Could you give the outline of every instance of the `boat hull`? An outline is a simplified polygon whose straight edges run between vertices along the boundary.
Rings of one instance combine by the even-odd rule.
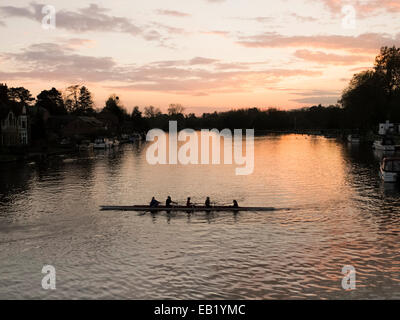
[[[389,183],[394,183],[398,181],[398,173],[394,172],[388,172],[381,169],[380,171],[380,175],[383,181]]]
[[[79,145],[79,150],[83,151],[92,150],[94,148],[94,144],[90,144],[88,145]]]
[[[349,135],[347,139],[349,143],[355,144],[359,144],[360,142],[360,138],[350,135]]]
[[[270,207],[240,207],[218,206],[209,207],[201,206],[196,206],[192,207],[180,206],[169,207],[161,206],[156,207],[142,206],[101,206],[101,211],[148,211],[152,212],[165,211],[176,211],[191,212],[204,211],[208,212],[215,211],[236,211],[234,212],[243,211],[273,211],[277,209]]]
[[[93,148],[96,149],[110,149],[114,146],[110,143],[100,143],[98,144],[94,144]]]
[[[383,145],[380,143],[379,142],[375,142],[373,145],[373,146],[375,150],[384,151],[394,151],[396,150],[396,146],[394,145]]]

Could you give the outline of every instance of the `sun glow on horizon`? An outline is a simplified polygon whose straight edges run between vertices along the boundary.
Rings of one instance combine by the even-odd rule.
[[[40,91],[55,87],[61,91],[73,84],[85,85],[92,91],[97,108],[102,108],[107,97],[115,92],[129,111],[136,105],[141,107],[153,105],[165,111],[170,103],[179,103],[185,106],[187,111],[198,113],[236,108],[269,108],[290,109],[321,104],[335,104],[354,73],[372,67],[381,46],[398,44],[396,14],[400,9],[391,2],[384,0],[378,8],[373,0],[354,4],[356,21],[355,28],[344,28],[342,6],[327,0],[319,0],[315,2],[288,0],[278,6],[273,6],[267,1],[255,0],[250,7],[246,1],[221,0],[217,2],[201,0],[183,2],[174,0],[166,5],[163,1],[153,0],[140,4],[117,0],[110,5],[73,0],[67,4],[59,0],[54,1],[56,12],[56,28],[48,31],[42,28],[42,5],[36,2],[22,1],[17,4],[6,0],[0,6],[0,34],[4,42],[0,54],[0,81],[11,86],[25,86],[36,96]]]

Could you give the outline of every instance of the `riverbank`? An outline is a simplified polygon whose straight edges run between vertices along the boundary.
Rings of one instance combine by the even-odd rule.
[[[348,135],[355,134],[354,130],[348,129],[294,129],[289,130],[255,130],[255,136],[264,136],[274,134],[279,135],[290,134],[309,135],[316,136],[320,136],[328,138],[336,138],[347,142]],[[376,133],[372,132],[362,134],[356,133],[360,138],[361,143],[371,144],[378,140],[382,138],[382,136]],[[391,136],[395,143],[396,144],[400,144],[400,136],[395,134]]]
[[[39,148],[30,147],[26,148],[4,148],[0,150],[0,163],[5,163],[23,161],[42,161],[54,156],[65,154],[71,154],[77,151],[75,147],[69,146],[64,147],[60,146],[49,146],[51,147]]]

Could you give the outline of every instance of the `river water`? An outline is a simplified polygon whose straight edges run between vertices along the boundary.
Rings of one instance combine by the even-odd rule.
[[[115,150],[55,158],[45,164],[0,164],[0,299],[100,299],[317,299],[400,298],[400,189],[396,186],[383,184],[378,176],[379,155],[372,152],[368,146],[351,146],[333,139],[302,135],[256,137],[254,174],[247,176],[235,176],[235,165],[149,165],[146,160],[146,143],[122,146]],[[98,211],[100,205],[147,204],[153,195],[161,201],[168,195],[183,204],[188,195],[195,202],[202,202],[209,195],[214,203],[223,204],[235,199],[242,205],[276,207],[276,211],[266,212],[171,213],[161,212],[156,214],[129,212]],[[56,270],[56,290],[44,290],[41,286],[43,265],[53,265]],[[356,289],[347,291],[342,288],[342,267],[352,265],[356,271]]]

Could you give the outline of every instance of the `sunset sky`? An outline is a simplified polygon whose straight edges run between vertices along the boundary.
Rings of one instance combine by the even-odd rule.
[[[41,90],[55,87],[61,90],[72,84],[84,84],[92,91],[97,108],[103,107],[106,97],[113,93],[118,95],[129,111],[135,104],[141,107],[153,105],[164,110],[171,103],[182,103],[188,112],[200,112],[230,108],[255,107],[265,108],[272,107],[286,109],[318,104],[335,103],[353,74],[371,66],[382,45],[399,45],[400,2],[393,0],[340,1],[336,0],[287,0],[283,1],[261,0],[115,0],[111,1],[53,0],[46,3],[17,0],[0,0],[0,81],[11,86],[25,86],[36,96]],[[56,10],[56,29],[45,30],[42,26],[44,5],[53,5]],[[351,27],[351,12],[346,5],[354,6],[356,16],[355,27]]]

